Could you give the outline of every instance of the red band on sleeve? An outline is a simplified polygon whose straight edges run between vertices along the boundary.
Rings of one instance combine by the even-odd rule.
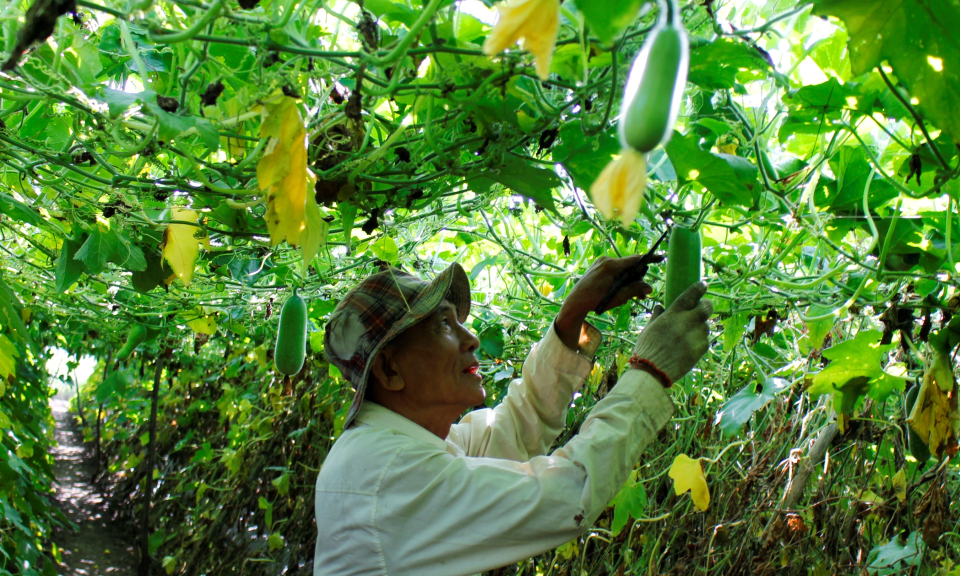
[[[630,365],[634,368],[638,368],[638,365],[642,365],[652,370],[666,382],[665,388],[671,387],[673,383],[669,377],[652,362],[650,360],[633,355],[629,360]]]

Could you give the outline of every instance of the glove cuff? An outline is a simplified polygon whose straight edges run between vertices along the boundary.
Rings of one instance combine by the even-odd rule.
[[[651,370],[661,377],[664,388],[670,388],[673,383],[666,373],[656,366],[653,362],[648,359],[633,355],[629,360],[631,367],[638,369],[642,366]]]

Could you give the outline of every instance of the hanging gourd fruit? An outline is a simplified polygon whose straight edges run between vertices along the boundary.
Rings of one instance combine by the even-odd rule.
[[[691,286],[701,281],[701,256],[702,244],[699,232],[675,225],[670,232],[668,248],[667,263],[663,306],[668,309],[672,303]]]
[[[668,141],[672,133],[682,99],[689,66],[689,42],[673,0],[661,4],[661,19],[657,26],[649,33],[643,47],[632,64],[625,90],[618,127],[621,145],[645,153]]]
[[[675,0],[661,1],[661,21],[648,35],[643,47],[632,65],[622,102],[618,129],[622,148],[620,155],[607,165],[590,188],[590,195],[596,208],[606,220],[618,220],[624,223],[632,222],[643,205],[646,183],[646,153],[669,140],[679,109],[688,70],[689,45]]]
[[[289,297],[282,307],[278,329],[274,357],[276,367],[279,372],[288,376],[293,376],[300,371],[304,364],[307,332],[307,308],[304,300],[297,294],[295,289],[293,295]]]
[[[144,325],[138,324],[134,324],[130,330],[124,345],[117,353],[116,360],[126,360],[138,346],[144,342],[148,335],[148,330]]]

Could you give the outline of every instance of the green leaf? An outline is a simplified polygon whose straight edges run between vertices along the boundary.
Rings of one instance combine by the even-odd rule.
[[[394,240],[390,236],[382,235],[369,245],[369,251],[379,259],[388,262],[392,264],[396,264],[399,258],[399,250]]]
[[[832,171],[837,177],[836,182],[828,181],[817,189],[814,198],[817,206],[829,206],[831,210],[853,211],[862,213],[864,188],[871,173],[871,167],[862,148],[858,146],[848,146],[842,148],[829,162]],[[871,209],[877,209],[898,196],[897,190],[879,175],[875,173],[868,195],[868,204]]]
[[[844,20],[849,36],[848,44],[853,72],[855,76],[871,71],[885,60],[889,62],[899,80],[905,84],[911,96],[917,99],[920,111],[948,134],[953,142],[960,143],[960,117],[955,113],[960,107],[960,45],[956,40],[956,30],[960,29],[960,6],[955,2],[938,0],[815,0],[813,14],[834,16]]]
[[[220,146],[220,137],[217,130],[210,121],[202,118],[194,118],[194,125],[201,140],[211,153],[212,152],[218,150]]]
[[[561,163],[563,167],[573,179],[576,186],[583,190],[588,190],[607,164],[611,161],[614,156],[620,154],[620,145],[618,139],[609,132],[604,132],[588,138],[584,134],[581,125],[577,122],[563,124],[559,131],[560,143],[556,144],[552,151],[552,158]]]
[[[505,343],[502,326],[494,325],[483,331],[479,336],[481,349],[490,356],[494,358],[501,358],[504,354]]]
[[[55,279],[55,288],[57,292],[63,293],[72,286],[82,275],[86,269],[85,265],[81,261],[74,259],[74,255],[86,241],[86,235],[82,235],[75,239],[68,237],[64,239],[63,245],[56,262]]]
[[[732,350],[740,342],[742,337],[745,332],[748,318],[747,313],[732,314],[729,318],[723,321],[723,351],[726,353]]]
[[[820,84],[803,86],[787,97],[792,100],[791,104],[804,108],[813,108],[823,112],[843,109],[848,106],[847,102],[848,90],[835,79],[832,78]]]
[[[112,397],[117,397],[121,398],[125,395],[127,388],[133,385],[135,381],[134,375],[128,371],[113,371],[107,378],[98,385],[95,395],[96,400],[100,403],[105,403]]]
[[[643,484],[637,481],[637,475],[635,471],[613,499],[610,505],[614,506],[614,517],[610,529],[615,537],[627,524],[630,517],[637,519],[642,517],[647,504],[647,496]]]
[[[13,336],[17,339],[26,341],[30,336],[22,319],[22,314],[23,306],[15,293],[2,281],[0,281],[0,325],[10,330]]]
[[[8,216],[13,220],[39,227],[46,227],[47,223],[42,217],[29,207],[8,194],[4,192],[0,191],[0,212]]]
[[[13,343],[5,336],[0,333],[0,378],[5,381],[11,374],[15,374],[16,370],[16,359],[21,355]]]
[[[268,501],[263,497],[259,497],[258,502],[259,508],[265,511],[265,521],[267,525],[268,529],[272,529],[273,519],[272,515],[273,509],[273,503]]]
[[[171,276],[173,272],[163,259],[159,253],[151,253],[145,256],[146,266],[143,271],[134,271],[131,275],[131,285],[139,293],[147,293],[161,285],[165,279]]]
[[[365,0],[363,6],[373,14],[378,17],[391,22],[398,22],[410,26],[417,20],[418,13],[402,3],[394,2],[390,0]]]
[[[891,539],[887,544],[875,547],[868,555],[868,569],[875,574],[891,574],[898,573],[905,568],[904,564],[908,566],[918,566],[922,559],[925,546],[919,530],[911,533],[903,544],[897,537]]]
[[[623,30],[635,21],[644,0],[575,0],[577,9],[581,12],[593,32],[604,42],[608,44],[612,43]]]
[[[831,316],[823,319],[805,323],[808,331],[808,337],[810,345],[815,349],[821,348],[826,337],[835,325],[837,318],[836,314]],[[816,305],[810,305],[803,314],[808,317],[814,317],[823,315],[833,311],[833,308]]]
[[[833,393],[836,411],[849,415],[858,400],[869,392],[871,397],[878,401],[883,401],[895,389],[903,390],[905,386],[905,379],[897,375],[885,373],[881,366],[882,359],[895,345],[880,345],[882,335],[881,331],[861,331],[855,338],[842,342],[823,351],[822,355],[832,361],[824,370],[813,375],[812,384],[807,390],[813,398],[827,393]]]
[[[147,267],[145,256],[142,249],[132,243],[123,235],[110,228],[98,223],[79,250],[75,253],[74,258],[83,262],[90,273],[97,274],[103,271],[109,261],[130,271],[144,271]]]
[[[675,131],[666,147],[666,151],[676,171],[679,185],[690,182],[698,187],[707,189],[723,203],[737,205],[748,206],[753,204],[753,192],[738,178],[737,173],[726,160],[717,155],[700,149],[698,143],[699,137],[694,134],[684,136]]]
[[[271,483],[278,491],[281,496],[286,496],[289,491],[290,483],[290,475],[288,472],[284,472],[281,476],[271,481]]]
[[[195,127],[195,119],[192,117],[186,117],[166,112],[153,102],[146,102],[145,107],[158,119],[159,123],[157,137],[162,140],[170,140],[175,139],[186,130]],[[219,142],[219,135],[217,139]]]
[[[107,103],[110,117],[117,117],[132,105],[138,102],[148,102],[156,96],[155,92],[148,90],[137,93],[130,93],[118,90],[114,90],[109,88],[104,88],[103,100]]]
[[[789,389],[790,385],[789,381],[779,378],[770,378],[761,385],[753,383],[749,384],[738,392],[723,404],[718,414],[720,428],[726,436],[731,437],[739,433],[742,427],[756,411],[767,405],[776,395]]]
[[[284,539],[280,534],[274,533],[270,535],[268,540],[270,549],[271,551],[275,551],[284,548]]]
[[[557,213],[552,194],[552,190],[560,186],[560,177],[552,170],[546,169],[533,166],[514,156],[507,156],[501,169],[492,173],[490,177],[498,182],[523,196],[532,200],[544,208]]]
[[[710,90],[733,89],[737,83],[744,83],[765,77],[770,67],[769,62],[753,47],[741,41],[720,35],[716,41],[691,49],[688,78],[689,82]]]

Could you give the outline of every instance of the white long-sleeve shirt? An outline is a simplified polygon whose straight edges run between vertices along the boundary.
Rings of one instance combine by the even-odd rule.
[[[352,426],[341,434],[323,463],[316,485],[316,513],[318,532],[314,563],[314,576],[452,576],[476,574],[549,551],[588,530],[625,482],[642,452],[675,412],[667,391],[648,373],[629,369],[604,399],[597,403],[573,439],[550,455],[546,453],[562,431],[571,399],[593,367],[591,359],[599,345],[600,333],[588,325],[589,339],[578,354],[563,345],[552,326],[523,364],[522,378],[513,381],[503,402],[495,408],[473,411],[452,427],[446,441],[391,410],[366,401]]]

